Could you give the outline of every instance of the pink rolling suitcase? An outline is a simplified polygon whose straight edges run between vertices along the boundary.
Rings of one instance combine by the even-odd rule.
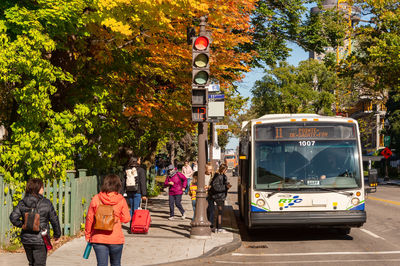
[[[142,203],[142,201],[139,208],[140,209],[135,210],[132,221],[131,228],[131,233],[140,234],[147,234],[150,226],[151,219],[149,210],[147,208],[147,198],[146,201],[145,209],[141,209]]]

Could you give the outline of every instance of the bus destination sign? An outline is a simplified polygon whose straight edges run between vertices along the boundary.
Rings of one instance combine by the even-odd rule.
[[[332,132],[331,127],[294,127],[296,128],[288,127],[276,127],[275,130],[276,130],[275,135],[275,139],[306,139],[313,138],[311,139],[322,138],[328,138],[331,136]]]
[[[333,124],[329,124],[315,123],[306,125],[302,124],[291,124],[284,123],[280,124],[266,124],[256,125],[255,129],[255,133],[256,140],[297,140],[306,139],[310,140],[315,139],[354,139],[356,135],[356,129],[354,124],[341,124],[337,123]]]

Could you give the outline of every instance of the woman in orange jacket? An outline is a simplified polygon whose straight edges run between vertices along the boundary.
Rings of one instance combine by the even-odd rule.
[[[131,217],[127,203],[124,197],[119,192],[122,186],[119,176],[112,174],[105,177],[101,188],[101,192],[93,197],[90,204],[86,218],[85,231],[85,237],[86,241],[92,243],[97,259],[98,266],[108,265],[108,260],[110,257],[110,262],[112,266],[117,266],[121,265],[121,259],[124,240],[124,236],[121,223],[126,223],[130,221]],[[96,211],[100,205],[111,205],[113,210],[115,223],[110,231],[94,229]]]

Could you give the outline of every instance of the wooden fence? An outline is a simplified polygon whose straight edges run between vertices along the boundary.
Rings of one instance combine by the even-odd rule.
[[[52,201],[53,205],[57,212],[59,218],[61,229],[63,235],[75,235],[80,231],[81,225],[85,223],[85,216],[92,197],[98,193],[101,182],[101,178],[97,176],[86,176],[87,169],[79,169],[77,174],[76,171],[67,171],[67,181],[61,181],[47,182],[45,185],[44,196]],[[9,241],[6,233],[13,227],[9,220],[9,216],[13,209],[12,200],[12,195],[13,191],[5,184],[1,175],[0,176],[0,245],[4,245]]]

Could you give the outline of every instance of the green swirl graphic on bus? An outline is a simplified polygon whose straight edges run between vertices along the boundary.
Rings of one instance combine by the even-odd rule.
[[[287,208],[303,201],[303,199],[300,199],[299,196],[293,196],[293,198],[285,199],[280,199],[279,202],[279,206],[281,206],[285,208]]]

